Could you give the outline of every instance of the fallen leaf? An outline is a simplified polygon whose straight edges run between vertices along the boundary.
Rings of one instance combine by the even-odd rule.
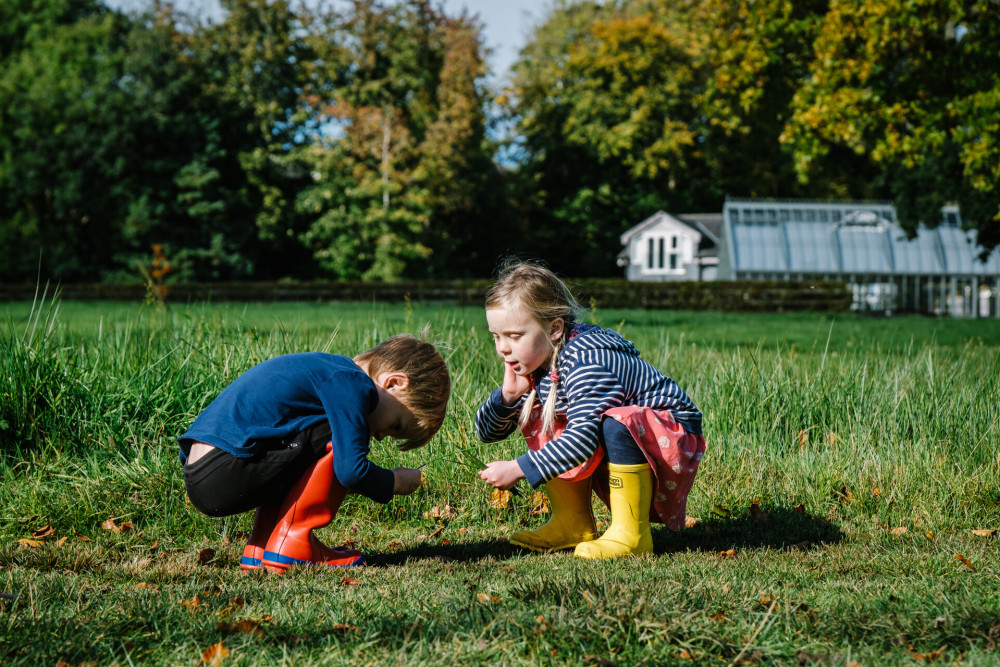
[[[935,651],[928,653],[919,653],[915,651],[912,646],[908,644],[907,647],[910,653],[911,657],[920,662],[932,662],[936,661],[942,657],[944,650],[944,646]]]
[[[220,622],[216,624],[216,630],[224,634],[240,634],[253,635],[259,638],[264,637],[264,631],[259,622],[252,620],[242,620],[234,623],[226,622]]]
[[[839,440],[839,436],[835,433],[830,432],[826,434],[825,438],[828,445],[835,445],[838,440]]]
[[[934,532],[932,530],[928,530],[925,534],[925,537],[929,540],[933,540],[935,536]]]
[[[358,586],[361,582],[361,580],[354,578],[344,576],[340,582],[342,586],[347,587],[354,587]]]
[[[808,443],[808,432],[801,430],[797,431],[798,441],[798,446],[803,449]]]
[[[68,537],[64,536],[64,537],[58,539],[55,543],[56,547],[62,547],[65,542],[67,541]]]
[[[700,523],[700,519],[687,515],[685,517],[685,528],[692,528]]]
[[[122,524],[121,524],[120,528],[121,532],[129,532],[133,530],[133,525],[129,522],[127,521]]]
[[[683,648],[680,652],[678,657],[683,660],[691,661],[695,660],[694,659],[693,655],[688,651]]]
[[[197,563],[200,565],[204,565],[211,561],[215,557],[216,553],[214,549],[210,548],[206,548],[199,551],[197,558]]]
[[[590,589],[585,589],[582,594],[583,598],[589,605],[593,605],[596,600],[595,596],[588,590]]]
[[[158,585],[152,584],[145,582],[138,582],[133,588],[142,590],[140,589],[158,590]]]
[[[998,531],[997,529],[974,529],[970,531],[975,535],[981,537],[992,537],[997,535]]]
[[[189,610],[194,611],[201,607],[203,603],[199,595],[196,594],[191,600],[179,600],[178,604],[189,609]]]
[[[336,624],[331,627],[331,631],[338,633],[345,634],[349,632],[355,632],[360,629],[356,626],[348,624]]]
[[[955,554],[956,559],[957,559],[974,572],[978,572],[978,569],[966,558],[960,554]]]
[[[154,541],[150,546],[148,551],[153,552],[157,549],[158,545],[158,540],[154,540]]]
[[[82,541],[87,542],[91,542],[90,538],[76,531],[73,535]]]
[[[388,548],[398,548],[402,546],[401,542],[397,541],[393,541],[388,544]]]
[[[900,535],[904,534],[908,532],[908,528],[904,526],[900,526],[890,530],[891,533],[895,535]]]
[[[504,509],[508,509],[511,505],[512,495],[509,491],[498,489],[493,489],[489,501],[489,505],[495,509],[503,510]]]
[[[731,548],[730,549],[723,551],[718,552],[718,557],[725,559],[728,558],[732,558],[736,557],[736,553],[735,549]]]
[[[118,533],[122,531],[115,523],[113,519],[109,518],[101,524],[101,528],[105,530],[114,533]]]
[[[481,602],[492,603],[498,603],[502,600],[497,596],[492,596],[486,593],[479,593],[477,597]]]
[[[225,658],[229,656],[229,651],[220,642],[205,649],[202,654],[201,659],[204,664],[213,665],[219,665]]]
[[[424,518],[431,519],[438,519],[449,520],[455,518],[458,513],[447,502],[443,507],[436,505],[430,510],[424,513]]]
[[[31,537],[35,539],[40,539],[51,535],[54,533],[54,529],[49,525],[36,530],[31,533]]]
[[[805,508],[803,504],[799,503],[794,508],[795,513],[800,514],[804,514],[805,512]]]
[[[531,517],[550,513],[550,510],[547,497],[544,493],[535,491],[530,498],[533,506],[530,512]]]

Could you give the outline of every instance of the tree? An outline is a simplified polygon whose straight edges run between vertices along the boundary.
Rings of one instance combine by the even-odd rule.
[[[902,224],[914,231],[918,224],[936,225],[940,220],[940,206],[950,201],[960,203],[965,220],[978,229],[980,244],[987,250],[1000,243],[1000,128],[996,123],[1000,107],[1000,6],[986,0],[920,0],[916,2],[855,0],[832,3],[815,44],[816,58],[810,75],[793,101],[793,117],[783,138],[795,151],[797,172],[803,181],[820,178],[835,151],[848,151],[877,165],[898,207]]]

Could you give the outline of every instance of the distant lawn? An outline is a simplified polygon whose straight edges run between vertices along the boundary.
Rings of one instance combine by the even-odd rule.
[[[508,532],[545,521],[528,490],[507,507],[493,507],[489,491],[460,461],[467,450],[486,460],[515,457],[524,446],[518,437],[495,446],[475,442],[471,415],[501,377],[481,309],[415,304],[265,304],[173,305],[170,310],[111,303],[46,303],[31,316],[31,303],[1,304],[0,375],[0,663],[15,665],[180,665],[708,664],[855,665],[890,664],[1000,665],[1000,325],[994,320],[593,310],[587,317],[624,332],[650,361],[678,380],[705,413],[708,450],[687,509],[694,525],[678,534],[654,528],[655,557],[599,563],[523,552],[506,543]],[[286,576],[242,573],[237,565],[252,516],[209,519],[186,504],[174,439],[222,388],[252,364],[285,351],[326,350],[353,355],[391,334],[417,331],[427,322],[449,361],[454,383],[450,417],[431,446],[408,454],[377,448],[373,458],[384,466],[427,464],[428,485],[421,492],[383,506],[352,496],[322,538],[331,543],[353,542],[368,555],[369,567],[343,571],[302,570]],[[595,503],[602,524],[609,513]]]

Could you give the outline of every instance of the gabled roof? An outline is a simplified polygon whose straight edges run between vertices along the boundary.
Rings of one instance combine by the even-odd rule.
[[[627,245],[633,237],[661,223],[673,223],[690,229],[700,234],[708,236],[716,243],[718,243],[718,233],[714,234],[704,225],[697,220],[692,218],[696,216],[710,216],[717,215],[721,229],[722,214],[694,214],[675,217],[661,210],[655,213],[625,232],[620,237],[620,241],[623,245]]]

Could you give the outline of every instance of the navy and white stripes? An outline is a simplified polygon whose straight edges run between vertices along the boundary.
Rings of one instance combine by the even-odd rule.
[[[530,451],[517,459],[531,486],[536,486],[584,462],[597,450],[600,418],[610,408],[633,405],[669,411],[689,433],[700,434],[702,415],[682,389],[671,379],[642,359],[633,344],[611,330],[591,328],[570,340],[559,355],[558,370],[561,379],[556,388],[556,412],[566,414],[568,423],[562,434],[539,451]],[[475,422],[478,437],[486,443],[501,440],[516,430],[522,399],[514,407],[503,406],[499,388],[477,411]],[[543,404],[554,385],[545,373],[537,383],[539,399]]]

